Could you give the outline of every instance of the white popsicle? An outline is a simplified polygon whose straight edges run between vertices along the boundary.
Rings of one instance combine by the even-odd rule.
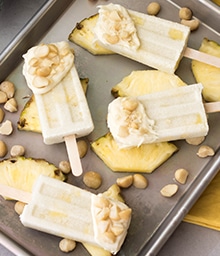
[[[108,251],[114,254],[118,252],[125,239],[130,224],[131,216],[131,209],[125,204],[103,196],[102,194],[96,195],[90,192],[52,178],[44,176],[40,176],[37,181],[34,187],[31,200],[25,207],[23,213],[19,216],[24,226],[48,233],[58,236],[75,240],[81,242],[90,243],[103,248]]]
[[[120,97],[114,100],[109,104],[108,111],[108,119],[107,117],[108,126],[114,138],[121,148],[126,147],[139,146],[142,144],[152,143],[198,137],[207,135],[209,129],[205,109],[202,100],[202,84],[193,84],[195,85],[183,86],[155,93],[143,95],[136,98],[128,97]]]
[[[170,73],[174,73],[178,66],[183,56],[201,61],[215,66],[220,67],[220,58],[203,53],[187,47],[187,44],[190,33],[190,28],[181,24],[150,15],[126,9],[123,6],[115,4],[99,5],[99,15],[98,20],[94,29],[94,33],[96,37],[96,42],[107,49],[159,70]]]
[[[44,44],[33,47],[23,56],[25,61],[23,68],[23,73],[30,88],[34,93],[38,110],[41,125],[42,133],[45,144],[52,144],[66,142],[67,150],[72,169],[74,175],[79,176],[82,172],[82,167],[79,157],[75,138],[85,136],[92,132],[94,127],[87,101],[80,82],[74,63],[74,56],[69,47],[68,43],[64,42],[57,42],[59,43],[48,44]]]

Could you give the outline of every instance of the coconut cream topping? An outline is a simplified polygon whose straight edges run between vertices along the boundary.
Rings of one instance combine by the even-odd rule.
[[[69,71],[73,65],[74,61],[74,56],[67,42],[62,41],[57,43],[49,44],[42,44],[33,47],[28,50],[26,54],[23,55],[24,60],[23,73],[26,79],[27,83],[29,87],[34,93],[39,94],[46,93],[58,84],[66,75]]]
[[[115,140],[118,144],[120,148],[124,148],[128,147],[139,146],[145,143],[151,143],[155,141],[158,137],[155,128],[155,122],[148,117],[145,109],[142,103],[135,98],[129,97],[119,97],[111,102],[108,107],[108,111],[107,122],[111,133]]]
[[[114,201],[109,198],[105,197],[101,193],[97,196],[92,194],[92,202],[91,206],[94,229],[95,240],[105,249],[109,251],[114,254],[115,254],[119,251],[122,244],[127,234],[127,231],[129,227],[131,219],[131,215],[132,211],[128,206],[123,203],[118,201]]]
[[[140,43],[134,23],[127,10],[123,7],[119,5],[111,4],[103,5],[99,6],[99,17],[95,29],[95,33],[98,40],[104,44],[111,45],[115,44],[135,50],[139,48]]]

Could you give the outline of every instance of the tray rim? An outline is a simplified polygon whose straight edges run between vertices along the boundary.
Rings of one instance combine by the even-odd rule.
[[[21,55],[34,44],[42,38],[33,37],[27,44],[26,40],[30,32],[40,26],[46,17],[52,13],[56,9],[60,10],[54,13],[53,19],[50,20],[44,28],[44,32],[46,33],[56,20],[68,7],[72,3],[76,0],[47,0],[43,6],[30,20],[10,43],[9,43],[0,56],[0,67],[1,65],[0,81],[5,79],[22,59]],[[165,223],[162,223],[167,226],[161,234],[160,239],[154,234],[148,242],[148,243],[144,245],[138,253],[139,256],[150,255],[156,255],[167,240],[182,220],[185,215],[203,192],[219,170],[220,162],[220,147],[214,156],[202,170],[199,176],[195,179],[194,183],[196,184],[201,183],[196,189],[191,187],[180,200],[184,202],[181,208],[177,207],[179,202],[174,208]],[[21,252],[25,255],[29,255],[25,249],[13,240],[9,238],[0,230],[0,238],[2,238],[1,244],[10,250],[15,246],[13,253]],[[220,12],[220,7],[208,0],[191,0],[190,3],[200,2],[210,9],[215,11],[218,15]],[[14,56],[21,56],[17,58],[17,62],[10,60],[16,57]],[[174,0],[171,2],[180,2],[185,0]],[[59,8],[56,6],[61,6],[64,8]],[[204,172],[207,174],[203,176]]]

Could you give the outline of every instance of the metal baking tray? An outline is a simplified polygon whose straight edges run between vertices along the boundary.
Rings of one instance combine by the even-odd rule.
[[[148,188],[144,190],[132,188],[121,190],[126,202],[133,210],[132,222],[126,239],[118,255],[156,255],[160,249],[179,224],[183,218],[219,170],[220,164],[220,139],[219,128],[220,124],[219,113],[209,115],[210,132],[204,143],[213,147],[216,152],[215,156],[203,159],[196,156],[198,146],[189,145],[184,141],[174,142],[180,150],[151,174],[145,174],[149,182]],[[13,121],[15,127],[20,113],[26,101],[23,97],[31,94],[21,73],[22,67],[21,56],[28,48],[40,42],[54,42],[64,40],[68,40],[68,36],[77,22],[96,13],[96,5],[109,3],[106,1],[90,1],[86,0],[66,1],[47,1],[42,8],[24,28],[1,55],[1,64],[0,81],[7,78],[16,84],[16,96],[19,106],[19,111],[15,114],[7,114],[7,118]],[[70,42],[75,51],[77,68],[80,76],[89,78],[89,85],[87,97],[95,126],[94,130],[87,138],[89,142],[93,141],[108,132],[106,124],[107,105],[113,98],[110,92],[111,88],[134,70],[142,70],[150,68],[118,55],[106,56],[94,56]],[[58,245],[60,238],[48,234],[23,227],[13,208],[15,202],[5,201],[0,197],[0,235],[21,250],[31,255],[67,255],[59,250]],[[64,144],[48,146],[43,143],[41,134],[19,131],[15,129],[11,136],[4,138],[9,148],[15,144],[22,144],[26,149],[26,157],[44,158],[58,166],[59,161],[67,159],[66,149]],[[212,40],[219,41],[219,7],[211,2],[191,0],[187,2],[187,6],[191,7],[195,16],[202,21],[198,30],[192,33],[189,40],[188,46],[198,50],[203,38],[206,37]],[[114,183],[117,177],[124,176],[126,173],[115,173],[108,169],[104,163],[90,150],[82,161],[84,172],[91,170],[99,172],[103,178],[103,185],[97,190],[90,190],[95,193],[103,192]],[[190,173],[187,184],[180,186],[177,194],[169,199],[161,196],[159,191],[164,185],[173,182],[174,172],[177,168],[187,168]],[[179,21],[178,14],[178,6],[185,6],[185,2],[180,0],[170,1],[159,0],[162,8],[158,16],[174,21]],[[190,67],[190,60],[183,58],[176,73],[188,84],[195,83]],[[147,5],[150,1],[122,0],[116,0],[110,2],[122,4],[128,8],[140,11],[145,10]],[[81,177],[74,177],[70,173],[67,182],[86,189]],[[70,255],[89,255],[82,245],[80,243]]]

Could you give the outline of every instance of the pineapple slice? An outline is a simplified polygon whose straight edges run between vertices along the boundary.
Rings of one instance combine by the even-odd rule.
[[[65,177],[63,173],[54,165],[42,159],[37,159],[21,157],[13,158],[4,160],[0,162],[0,183],[6,185],[16,188],[23,191],[32,192],[32,188],[34,183],[40,174],[44,175],[64,181]]]
[[[83,245],[89,253],[92,256],[111,256],[112,254],[108,251],[107,251],[100,247],[87,243],[83,243]]]
[[[32,95],[28,102],[25,105],[20,115],[19,120],[17,124],[17,128],[20,130],[41,133],[41,127],[38,112],[36,104],[34,95]],[[83,88],[85,95],[88,87],[89,79],[87,78],[80,78],[80,81]]]
[[[177,75],[173,74],[169,74],[161,71],[155,70],[140,70],[136,71],[133,71],[120,82],[112,88],[111,92],[114,97],[122,96],[137,96],[151,93],[169,89],[179,86],[184,86],[186,85]]]
[[[119,149],[116,143],[110,134],[106,134],[106,135],[93,142],[91,145],[94,151],[104,162],[111,170],[125,172],[142,172],[151,173],[177,151],[177,147],[173,144],[167,142],[161,143],[140,145],[142,146],[126,149]],[[186,84],[177,76],[173,74],[169,74],[156,70],[139,70],[133,72],[122,80],[121,82],[112,88],[111,92],[115,97],[122,96],[137,96],[160,91],[180,86],[186,86]]]
[[[19,120],[17,124],[17,126],[19,130],[30,131],[34,132],[41,133],[41,127],[39,118],[38,111],[36,104],[34,95],[32,95],[28,102],[25,105],[20,115]]]
[[[151,144],[144,144],[139,147],[128,148],[124,149],[120,149],[110,133],[108,133],[102,137],[91,143],[91,146],[94,151],[112,171],[119,172],[134,172],[151,173],[165,161],[175,152],[177,151],[177,147],[174,144],[166,142]]]
[[[202,83],[204,88],[203,91],[203,96],[206,101],[220,101],[220,68],[215,67],[195,60],[193,60],[192,63],[192,70],[195,78],[198,83]],[[201,45],[199,49],[199,51],[207,53],[215,56],[220,57],[220,44],[217,43],[213,41],[206,38],[204,38]]]
[[[94,39],[93,28],[94,28],[98,18],[98,14],[96,14],[92,16],[81,21],[82,22],[77,23],[75,27],[70,34],[68,38],[70,41],[80,46],[85,49],[91,53],[95,55],[102,55],[113,54],[113,52],[104,48],[96,43],[94,43]]]

